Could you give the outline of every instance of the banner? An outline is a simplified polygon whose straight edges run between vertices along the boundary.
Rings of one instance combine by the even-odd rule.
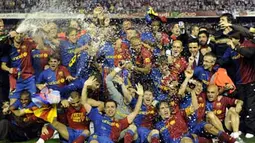
[[[66,13],[68,14],[62,13],[45,13],[40,12],[36,13],[0,13],[0,18],[3,19],[78,19],[91,18],[94,16],[91,14],[84,14],[76,13],[78,14],[72,13]],[[209,18],[218,17],[223,13],[225,13],[223,11],[219,12],[213,11],[207,11],[187,12],[180,12],[174,11],[172,12],[158,12],[159,16],[164,16],[167,18]],[[140,18],[144,18],[146,13],[147,12],[137,12],[139,13],[121,14],[110,14],[109,12],[109,16],[110,18],[119,19],[123,19],[123,18],[127,19]],[[243,11],[241,12],[235,12],[234,16],[241,17],[251,16],[251,17],[255,16],[255,12],[253,11]]]

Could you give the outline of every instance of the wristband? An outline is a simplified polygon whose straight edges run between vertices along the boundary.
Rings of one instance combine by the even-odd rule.
[[[113,69],[115,70],[114,71],[117,73],[119,73],[122,69],[118,67],[117,67]]]

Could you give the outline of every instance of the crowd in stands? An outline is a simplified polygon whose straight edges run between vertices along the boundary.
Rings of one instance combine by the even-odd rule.
[[[231,11],[235,10],[240,11],[248,10],[253,11],[254,9],[254,4],[255,4],[253,0],[193,0],[177,0],[179,1],[171,0],[88,0],[84,1],[78,0],[64,0],[60,1],[54,0],[10,0],[6,1],[4,0],[0,0],[0,6],[1,12],[36,12],[40,11],[63,12],[65,13],[70,12],[79,12],[83,13],[85,12],[92,11],[95,6],[99,3],[107,9],[111,13],[125,13],[144,12],[144,10],[149,5],[155,8],[156,11],[161,12],[169,12],[173,11],[184,12],[207,11],[225,11],[223,10]],[[50,7],[53,9],[48,9]]]
[[[218,29],[210,28],[198,25],[192,25],[189,32],[184,22],[174,23],[169,27],[164,19],[152,13],[147,13],[147,27],[143,30],[128,19],[123,20],[120,26],[113,23],[104,13],[103,7],[99,6],[93,9],[93,16],[88,27],[84,28],[82,21],[70,20],[65,28],[49,20],[41,28],[31,31],[19,28],[10,30],[6,34],[4,21],[0,19],[0,60],[1,64],[0,77],[0,101],[2,109],[0,116],[0,141],[19,142],[37,138],[37,143],[43,143],[53,137],[55,131],[59,134],[61,142],[80,143],[87,141],[91,143],[135,142],[142,143],[146,142],[157,143],[187,143],[191,142],[208,143],[214,142],[243,143],[239,135],[244,134],[246,138],[253,138],[255,133],[255,43],[254,39],[255,29],[251,27],[250,29],[235,24],[233,16],[227,12],[219,17]],[[150,2],[145,0],[144,4]]]

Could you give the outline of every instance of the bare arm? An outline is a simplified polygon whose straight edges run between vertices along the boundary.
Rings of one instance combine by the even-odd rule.
[[[131,124],[139,112],[142,105],[143,97],[144,93],[142,85],[138,84],[137,86],[136,84],[137,90],[136,94],[137,93],[139,95],[138,100],[136,104],[135,108],[133,112],[127,116],[128,123]]]
[[[88,97],[87,99],[88,94],[87,91],[88,93],[88,88],[89,88],[96,82],[96,78],[95,80],[94,76],[90,77],[89,78],[86,82],[85,80],[84,86],[82,90],[81,102],[85,108],[88,114],[89,112],[90,114],[91,109],[92,109],[91,105],[88,104]]]
[[[199,107],[199,104],[198,103],[196,94],[194,90],[191,92],[191,95],[192,105],[195,112]]]
[[[2,61],[1,65],[1,69],[10,73],[12,73],[11,69],[13,68],[9,68],[4,61],[3,63]]]
[[[194,71],[190,69],[188,69],[185,71],[185,75],[186,77],[180,88],[178,92],[178,95],[181,95],[183,97],[185,94],[186,89],[189,81],[193,75]]]

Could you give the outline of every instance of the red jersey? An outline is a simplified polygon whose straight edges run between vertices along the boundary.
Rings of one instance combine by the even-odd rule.
[[[89,129],[89,125],[88,118],[86,118],[86,111],[84,107],[85,106],[81,106],[80,110],[78,110],[74,109],[71,105],[67,110],[67,115],[66,113],[68,123],[70,128],[81,130]]]
[[[216,101],[212,102],[207,102],[206,105],[206,110],[209,111],[213,111],[216,116],[222,121],[225,119],[226,109],[228,107],[234,106],[236,101],[236,99],[223,96],[219,96]]]
[[[115,46],[114,55],[114,65],[117,66],[118,66],[119,62],[123,60],[126,61],[130,61],[131,59],[131,54],[129,48],[130,48],[130,44],[129,41],[125,40],[122,40],[121,46],[120,49],[117,49]]]
[[[206,94],[202,92],[200,95],[197,95],[197,99],[199,106],[199,108],[197,110],[197,118],[198,122],[200,122],[204,120],[206,108]]]
[[[185,71],[188,66],[188,63],[184,57],[181,57],[179,58],[175,61],[173,65],[170,66],[170,72],[173,78],[175,79],[179,79],[180,74]]]
[[[140,54],[137,55],[136,61],[136,65],[139,67],[143,67],[149,65],[151,66],[152,64],[152,56],[153,58],[151,51],[146,48],[142,46],[140,53]]]

